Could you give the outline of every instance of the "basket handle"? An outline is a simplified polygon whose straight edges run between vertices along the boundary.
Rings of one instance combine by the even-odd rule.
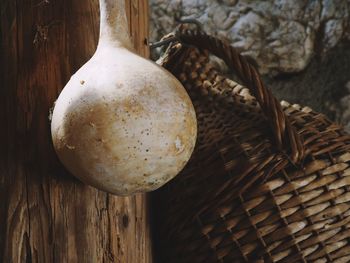
[[[251,91],[258,101],[263,112],[269,123],[273,133],[274,142],[278,149],[287,153],[292,162],[296,164],[300,163],[305,158],[305,150],[301,139],[295,128],[291,124],[290,120],[285,114],[278,100],[275,98],[270,90],[264,86],[263,82],[258,72],[253,65],[248,62],[243,56],[239,54],[237,50],[228,43],[223,42],[217,38],[208,35],[200,30],[190,30],[181,26],[176,34],[177,37],[182,43],[194,46],[198,48],[207,50],[224,61],[238,76]]]

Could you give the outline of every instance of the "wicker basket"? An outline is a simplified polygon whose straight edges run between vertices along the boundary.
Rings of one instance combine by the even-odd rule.
[[[340,127],[309,108],[279,102],[264,85],[255,68],[229,45],[200,31],[182,29],[176,34],[180,41],[171,45],[159,63],[173,73],[184,85],[192,98],[197,114],[199,129],[197,145],[191,160],[179,176],[153,195],[154,206],[157,211],[156,222],[157,250],[162,253],[160,262],[172,263],[225,262],[350,262],[350,138]],[[211,61],[209,53],[224,60],[249,90],[226,77]]]

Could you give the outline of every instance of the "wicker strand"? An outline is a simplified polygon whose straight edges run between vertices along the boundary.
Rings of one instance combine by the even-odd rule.
[[[258,101],[266,117],[270,124],[274,137],[274,141],[276,146],[280,151],[288,153],[291,160],[294,164],[300,164],[305,157],[305,152],[303,143],[299,135],[291,124],[288,118],[284,113],[278,100],[274,97],[272,93],[263,83],[259,74],[253,65],[252,65],[231,46],[216,38],[210,36],[199,30],[190,30],[180,27],[177,36],[183,43],[196,46],[198,48],[204,49],[209,51],[218,57],[224,60],[227,65],[233,69],[238,76],[251,91]]]
[[[253,98],[246,88],[238,84],[227,76],[210,58],[210,50],[196,47],[203,44],[203,37],[199,36],[191,46],[176,42],[169,47],[159,63],[174,74],[186,88],[194,104],[198,121],[198,140],[192,157],[181,174],[154,195],[154,204],[157,208],[156,224],[161,262],[178,263],[193,263],[272,262],[276,263],[303,262],[350,262],[350,136],[346,134],[342,128],[329,120],[323,115],[313,111],[309,108],[282,102],[282,108],[290,123],[301,137],[307,156],[298,166],[292,165],[286,153],[281,153],[271,142],[271,127],[267,121],[270,116],[257,102],[259,95]],[[240,70],[251,70],[240,61]],[[264,103],[271,104],[271,98],[265,97]],[[251,71],[252,79],[258,77]]]

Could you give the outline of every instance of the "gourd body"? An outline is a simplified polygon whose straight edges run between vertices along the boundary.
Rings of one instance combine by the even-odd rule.
[[[120,195],[125,195],[157,189],[179,173],[189,159],[195,144],[197,128],[195,114],[192,104],[186,92],[176,78],[154,63],[138,56],[126,48],[119,46],[105,44],[100,46],[93,57],[73,76],[61,93],[56,103],[52,120],[52,135],[55,148],[61,161],[72,173],[83,181],[105,191]]]
[[[168,72],[154,63],[135,54],[129,37],[124,0],[100,0],[101,19],[100,24],[100,40],[95,54],[85,65],[74,74],[61,93],[54,108],[51,126],[53,144],[60,160],[71,173],[86,183],[113,194],[128,195],[139,192],[145,192],[157,189],[179,173],[188,161],[195,145],[197,129],[195,111],[188,95],[178,80]]]

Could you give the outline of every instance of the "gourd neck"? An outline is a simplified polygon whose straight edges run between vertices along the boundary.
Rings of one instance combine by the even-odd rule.
[[[104,46],[108,45],[123,47],[130,49],[132,49],[132,45],[129,33],[128,24],[126,15],[125,0],[99,0],[100,6],[100,36],[98,46]]]

